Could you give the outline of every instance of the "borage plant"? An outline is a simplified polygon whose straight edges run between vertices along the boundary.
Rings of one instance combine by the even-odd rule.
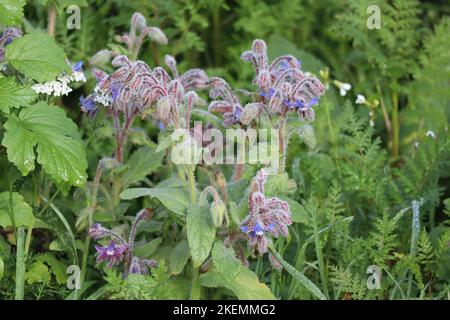
[[[116,232],[95,223],[97,194],[100,187],[108,194],[108,186],[101,186],[101,178],[107,162],[112,176],[112,197],[114,206],[119,206],[119,200],[113,197],[120,191],[120,198],[126,201],[148,195],[156,208],[156,216],[170,220],[159,222],[176,235],[163,235],[158,246],[175,242],[175,247],[169,255],[169,264],[172,274],[183,274],[191,280],[190,298],[199,299],[207,294],[201,287],[226,287],[240,298],[276,298],[249,267],[249,257],[260,259],[266,252],[274,269],[280,271],[284,268],[317,298],[324,299],[324,294],[300,272],[283,260],[277,249],[277,238],[289,238],[289,226],[293,223],[292,205],[299,206],[293,199],[277,196],[295,188],[295,182],[289,179],[285,170],[286,153],[290,136],[296,132],[307,141],[312,135],[311,123],[314,119],[314,107],[326,89],[317,78],[301,70],[301,62],[292,56],[282,56],[269,63],[264,40],[254,40],[252,50],[243,53],[242,59],[253,63],[255,70],[255,92],[246,92],[244,99],[251,100],[244,105],[234,90],[221,78],[208,76],[201,69],[192,69],[179,76],[174,57],[167,55],[164,60],[172,75],[160,67],[151,68],[146,62],[136,60],[145,35],[163,45],[168,42],[160,29],[146,26],[145,18],[139,12],[132,16],[130,32],[121,37],[128,51],[128,56],[104,50],[96,54],[90,61],[103,61],[112,58],[111,65],[116,68],[111,74],[93,67],[97,84],[90,95],[81,98],[81,109],[92,116],[112,116],[116,148],[112,158],[105,158],[100,161],[91,190],[91,204],[82,217],[88,219],[89,233],[96,240],[109,236],[110,241],[103,246],[96,246],[98,263],[105,261],[108,269],[123,262],[122,272],[125,278],[131,273],[148,274],[148,266],[156,266],[156,261],[134,256],[134,244],[138,224],[147,208],[139,213],[132,225],[128,241],[121,236],[127,225],[115,225]],[[191,153],[185,153],[184,164],[170,165],[172,151],[181,145],[201,154],[215,152],[203,144],[201,128],[192,124],[193,118],[206,121],[205,127],[212,128],[216,125],[207,120],[215,115],[199,111],[204,102],[195,91],[210,88],[209,96],[213,99],[208,108],[209,112],[224,113],[223,127],[245,129],[272,129],[278,137],[277,141],[279,154],[272,155],[276,161],[275,167],[263,167],[251,178],[254,168],[243,163],[235,163],[235,170],[229,183],[226,178],[226,168],[220,173],[220,166],[195,160]],[[165,152],[170,170],[158,185],[152,188],[125,188],[129,185],[123,182],[123,170],[133,171],[124,156],[124,151],[133,147],[127,144],[127,137],[140,131],[132,127],[138,114],[144,122],[150,121],[158,126],[161,131],[159,145],[150,152],[156,157]],[[181,142],[172,134],[181,129],[188,133]],[[202,193],[198,190],[201,185],[197,179],[209,177]],[[114,220],[118,222],[127,220],[122,211]],[[190,257],[192,268],[183,272]],[[144,144],[152,144],[144,134]],[[133,153],[128,161],[137,161]],[[149,244],[141,243],[139,247],[144,248]]]

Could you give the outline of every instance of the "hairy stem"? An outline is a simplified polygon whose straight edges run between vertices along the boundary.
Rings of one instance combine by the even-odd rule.
[[[193,165],[188,167],[188,177],[189,187],[191,198],[192,205],[193,203],[194,205],[197,201],[197,194],[195,176],[195,165]]]
[[[286,161],[287,140],[286,133],[286,124],[287,120],[285,115],[284,114],[280,116],[279,125],[279,138],[280,158],[278,172],[280,174],[284,173]]]
[[[194,265],[194,263],[192,260],[192,273],[191,288],[190,299],[193,300],[198,300],[200,299],[201,291],[201,287],[199,283],[199,277],[200,269]],[[197,201],[197,197],[196,193],[197,193],[195,182],[195,165],[193,165],[188,167],[188,177],[191,200],[192,205],[194,205]]]
[[[199,300],[201,296],[201,286],[199,282],[199,274],[200,272],[199,267],[195,267],[193,263],[192,264],[192,275],[191,288],[190,299],[193,300]]]

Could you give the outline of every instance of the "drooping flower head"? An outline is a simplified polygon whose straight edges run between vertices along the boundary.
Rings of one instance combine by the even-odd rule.
[[[104,261],[107,262],[107,267],[111,267],[118,264],[123,261],[126,255],[128,248],[128,244],[116,244],[113,239],[109,244],[110,245],[102,246],[96,245],[95,247],[97,251],[97,258],[96,260],[98,264]]]
[[[187,89],[198,89],[204,87],[207,80],[206,74],[202,71],[191,70],[179,77],[175,71],[176,78],[172,79],[166,71],[160,66],[152,70],[144,61],[130,61],[125,55],[115,57],[112,61],[113,66],[118,68],[110,75],[98,69],[94,69],[94,74],[98,81],[93,93],[87,97],[80,100],[82,111],[93,112],[101,106],[108,108],[109,113],[123,114],[128,118],[133,117],[149,108],[155,108],[154,118],[166,128],[170,123],[177,127],[186,127],[190,121],[190,114],[194,104],[198,98],[195,92]]]
[[[241,57],[244,61],[248,61],[252,63],[255,69],[255,76],[254,81],[260,91],[260,95],[263,102],[268,104],[268,108],[270,112],[278,114],[284,114],[289,111],[294,111],[298,113],[301,119],[305,119],[311,121],[314,119],[314,113],[313,106],[317,104],[320,97],[324,92],[325,88],[321,82],[316,78],[302,71],[300,62],[294,57],[290,55],[281,56],[269,63],[267,55],[267,48],[265,42],[257,39],[253,41],[252,49],[243,53]]]
[[[142,274],[148,274],[150,268],[157,267],[157,261],[145,259],[134,256],[133,250],[138,226],[142,221],[152,219],[154,212],[152,208],[146,208],[138,212],[132,225],[127,242],[124,238],[114,231],[104,227],[98,223],[93,224],[88,230],[88,234],[95,240],[106,238],[110,238],[109,244],[104,246],[96,245],[95,248],[97,252],[97,263],[106,262],[108,267],[114,266],[124,262],[124,274],[126,277],[129,273]]]
[[[137,257],[133,257],[132,260],[130,268],[130,274],[138,274],[145,275],[149,273],[149,268],[153,268],[157,267],[158,264],[156,260],[150,259],[142,259]]]
[[[263,109],[263,105],[260,103],[249,103],[245,105],[245,107],[242,106],[238,97],[232,90],[228,83],[223,78],[213,77],[210,80],[210,97],[215,100],[211,102],[208,108],[209,111],[214,112],[222,113],[224,117],[223,124],[224,127],[228,127],[235,124],[247,125],[261,113]]]
[[[261,255],[267,252],[268,236],[277,238],[281,235],[287,237],[289,233],[288,226],[292,224],[291,213],[288,203],[276,197],[267,198],[264,194],[264,185],[266,181],[265,173],[261,169],[254,179],[250,189],[249,206],[249,213],[242,223],[240,229],[246,235],[249,245],[255,253]]]

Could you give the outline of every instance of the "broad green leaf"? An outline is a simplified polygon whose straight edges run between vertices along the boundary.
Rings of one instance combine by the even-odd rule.
[[[143,244],[136,244],[136,246],[134,250],[134,254],[139,257],[143,258],[147,258],[153,255],[156,251],[164,239],[160,238],[156,238],[148,242],[147,242]]]
[[[19,25],[24,15],[23,8],[26,4],[26,0],[0,0],[0,25]]]
[[[32,210],[31,206],[27,203],[19,193],[13,191],[12,196],[12,205],[14,214],[15,226],[18,227],[28,227],[34,216]],[[12,226],[12,222],[10,218],[10,196],[9,192],[2,192],[0,195],[0,225],[4,228]],[[34,228],[46,228],[48,227],[45,223],[38,219],[35,219]]]
[[[208,256],[211,250],[214,241],[216,229],[211,220],[209,207],[206,203],[200,203],[189,207],[186,219],[187,235],[191,255],[195,266],[198,266],[202,264]]]
[[[37,161],[52,178],[56,183],[66,183],[77,186],[83,185],[87,179],[86,169],[87,165],[85,150],[74,122],[66,116],[65,112],[60,107],[50,106],[43,102],[41,102],[22,110],[18,117],[14,115],[10,115],[4,126],[6,130],[2,143],[7,149],[8,160],[12,162],[16,165],[23,175],[27,175],[30,171],[34,170],[35,164],[35,155],[34,148],[37,144]]]
[[[67,278],[67,274],[66,271],[67,267],[66,264],[58,260],[53,254],[49,253],[44,253],[46,254],[41,255],[36,258],[36,261],[43,263],[45,263],[50,266],[52,272],[55,276],[58,284],[62,284],[66,283]]]
[[[287,202],[289,206],[291,213],[292,221],[298,223],[302,223],[306,225],[308,224],[308,216],[306,210],[301,204],[294,200],[286,196],[280,196],[279,198],[282,200]]]
[[[184,240],[182,240],[173,250],[170,256],[169,261],[169,268],[172,274],[176,275],[182,272],[189,258],[189,248],[188,241]]]
[[[134,188],[128,189],[123,191],[120,196],[122,199],[129,200],[136,198],[145,196],[149,196],[153,198],[157,198],[166,208],[175,213],[180,215],[184,215],[189,205],[189,196],[185,190],[180,188],[161,188],[157,187],[155,188]]]
[[[241,264],[238,259],[236,259],[233,249],[225,247],[222,241],[216,241],[212,250],[212,256],[214,265],[216,269],[220,274],[224,275],[226,279],[231,280],[235,279],[241,270]]]
[[[41,262],[34,262],[30,267],[28,271],[26,272],[25,277],[27,284],[42,283],[46,283],[50,281],[51,277],[48,267]]]
[[[200,279],[201,285],[212,287],[225,287],[232,291],[240,300],[271,300],[276,298],[265,284],[261,283],[255,273],[249,269],[244,267],[234,255],[233,249],[225,247],[222,241],[216,241],[213,250],[213,268],[205,274],[201,275]]]
[[[249,269],[243,267],[238,275],[232,282],[225,286],[226,287],[233,291],[240,300],[275,300],[275,297],[269,288],[265,284],[260,282],[257,276],[254,272]]]
[[[42,32],[35,32],[14,40],[6,49],[6,60],[10,63],[18,70],[27,76],[39,82],[43,82],[53,80],[61,73],[70,71],[70,67],[67,62],[63,49],[58,46],[53,38]]]
[[[131,184],[138,182],[142,180],[160,166],[163,157],[163,153],[156,153],[154,148],[146,146],[141,148],[134,152],[126,164],[129,169],[125,176],[123,184],[125,187]]]
[[[237,277],[231,281],[228,280],[214,268],[200,276],[200,282],[202,286],[215,288],[220,287],[226,288],[233,292],[236,297],[240,300],[275,300],[276,298],[267,286],[259,281],[255,273],[248,269],[243,268]]]
[[[37,95],[31,88],[23,86],[18,85],[13,78],[0,78],[0,110],[5,113],[9,113],[9,108],[16,108],[29,105],[33,101],[37,98]]]

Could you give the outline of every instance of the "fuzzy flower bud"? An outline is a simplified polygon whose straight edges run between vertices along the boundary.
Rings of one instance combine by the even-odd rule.
[[[169,97],[163,97],[157,101],[157,112],[158,118],[162,120],[162,121],[166,121],[169,119],[170,115],[171,106],[170,99]]]
[[[112,51],[108,50],[104,49],[106,50],[101,50],[99,51],[90,58],[89,63],[92,66],[101,66],[109,62],[112,56]]]
[[[156,27],[151,27],[149,31],[148,35],[152,40],[161,45],[166,45],[168,44],[168,40],[166,36],[161,29],[160,29]]]
[[[211,204],[210,210],[214,226],[218,227],[222,226],[224,218],[225,218],[227,213],[226,214],[227,209],[225,204],[222,200],[218,199],[220,200],[214,201]]]
[[[137,31],[142,31],[147,25],[145,17],[140,13],[139,12],[135,12],[132,17],[131,22],[131,28],[136,30]]]

